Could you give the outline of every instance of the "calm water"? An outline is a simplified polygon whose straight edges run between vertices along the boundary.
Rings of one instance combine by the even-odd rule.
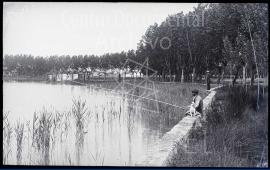
[[[88,115],[85,119],[85,131],[83,148],[78,151],[76,147],[75,126],[75,121],[72,114],[64,120],[71,126],[64,136],[61,132],[62,126],[59,129],[55,136],[55,143],[50,145],[50,164],[55,165],[124,165],[134,165],[140,162],[145,156],[149,150],[153,149],[154,144],[161,138],[162,132],[157,128],[151,128],[151,119],[146,120],[142,114],[140,107],[140,102],[133,102],[119,95],[110,93],[103,90],[99,90],[84,86],[69,85],[61,84],[31,83],[29,82],[3,82],[3,108],[4,112],[9,112],[8,118],[13,128],[18,120],[27,124],[27,121],[32,121],[34,112],[38,112],[44,109],[50,112],[68,113],[72,108],[72,99],[78,99],[85,100],[88,113]],[[25,127],[22,155],[22,164],[39,164],[38,154],[31,147],[31,135],[27,134],[27,127]],[[17,164],[16,159],[16,137],[13,132],[11,139],[10,153],[6,164]]]

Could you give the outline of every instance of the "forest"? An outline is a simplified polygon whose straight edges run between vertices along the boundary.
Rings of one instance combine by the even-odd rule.
[[[142,38],[137,45],[137,49],[115,53],[107,53],[100,56],[89,54],[80,54],[72,56],[68,55],[36,56],[29,54],[5,54],[3,58],[3,68],[10,72],[15,70],[19,75],[36,76],[44,75],[51,71],[61,71],[69,69],[77,70],[91,68],[91,70],[100,69],[121,68],[125,62],[127,58],[142,63],[147,59],[151,68],[157,71],[157,76],[161,77],[164,82],[167,77],[171,81],[179,81],[183,79],[186,81],[200,81],[208,69],[212,75],[223,76],[232,76],[233,84],[241,76],[242,78],[247,77],[251,79],[251,84],[253,84],[255,77],[268,77],[268,16],[268,4],[260,3],[216,3],[210,4],[200,3],[193,11],[186,14],[180,11],[174,15],[170,15],[160,24],[155,23],[149,26]],[[126,65],[131,71],[139,68],[138,65],[131,62]],[[141,70],[144,75],[146,70]]]

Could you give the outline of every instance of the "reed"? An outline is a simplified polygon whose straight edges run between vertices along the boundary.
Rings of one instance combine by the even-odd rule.
[[[3,116],[3,164],[8,164],[9,156],[11,151],[10,146],[11,142],[12,128],[8,119],[8,116],[9,112],[5,112]]]
[[[87,114],[86,101],[81,101],[81,99],[77,100],[73,100],[72,113],[75,121],[76,129],[76,140],[75,144],[76,150],[77,163],[79,166],[80,162],[80,159],[83,146],[84,142],[84,136],[87,132],[85,130],[85,122]]]
[[[22,160],[22,145],[24,130],[24,124],[19,122],[20,121],[18,121],[15,128],[16,142],[17,142],[16,144],[17,152],[16,156],[17,160],[17,164],[20,165]]]
[[[37,119],[38,123],[35,125],[38,127],[34,127],[35,130],[34,139],[38,150],[41,154],[41,161],[43,165],[49,165],[50,161],[49,151],[50,151],[51,136],[52,118],[52,113],[49,113],[44,109],[41,113],[39,118]]]
[[[27,143],[27,147],[28,151],[27,154],[27,158],[29,161],[29,165],[31,165],[31,157],[32,153],[31,140],[31,136],[32,138],[31,133],[32,135],[30,121],[27,121],[26,124],[27,132],[26,130],[27,134],[26,133],[27,137],[26,135]]]
[[[63,114],[62,121],[58,124],[62,124],[60,125],[61,129],[60,136],[60,140],[61,144],[64,140],[63,141],[63,137],[64,135],[65,139],[67,139],[68,131],[69,131],[71,126],[70,123],[70,114],[71,116],[70,112],[66,112],[68,113]]]
[[[104,164],[104,160],[105,158],[103,154],[102,155],[100,150],[98,153],[98,150],[94,156],[90,151],[90,154],[95,163],[96,166],[100,165],[103,166]]]

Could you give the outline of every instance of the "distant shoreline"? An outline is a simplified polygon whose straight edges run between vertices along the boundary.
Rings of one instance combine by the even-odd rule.
[[[98,77],[92,78],[89,80],[84,81],[82,80],[76,79],[72,81],[70,80],[57,81],[47,80],[49,79],[45,76],[33,76],[35,77],[27,76],[3,76],[2,81],[7,82],[13,81],[20,82],[44,82],[48,83],[63,84],[73,84],[80,85],[79,83],[91,84],[96,83],[105,83],[112,82],[117,83],[117,79],[115,78],[108,78],[108,76],[105,80],[104,77]],[[126,80],[135,80],[132,78],[126,78]],[[143,78],[136,78],[138,80]]]
[[[73,82],[70,80],[58,81],[54,81],[48,80],[47,76],[33,76],[35,77],[29,76],[3,76],[2,81],[5,82],[15,81],[16,82],[40,82],[58,84],[64,84],[83,85],[80,83],[86,84],[105,83],[118,83],[116,78],[107,77],[105,80],[104,77],[93,77],[89,80],[84,81],[82,80],[77,79],[73,80]],[[154,80],[155,82],[164,83],[181,83],[179,82],[173,82]],[[260,80],[260,85],[263,86],[268,86],[268,81],[267,83],[262,80]],[[212,80],[211,86],[217,86],[216,81],[213,77]],[[223,83],[225,83],[222,85],[229,85],[230,81],[227,79],[225,79]],[[126,81],[134,81],[134,78],[132,78],[128,77],[130,78],[125,78]],[[238,79],[237,84],[237,85],[241,85],[241,79]],[[203,85],[204,83],[205,85],[204,81],[200,82],[193,82],[196,84],[198,83]],[[257,79],[254,80],[254,84],[256,87],[257,83]],[[143,78],[136,78],[136,80],[143,80]],[[249,86],[250,84],[249,80],[247,80],[247,85]],[[192,83],[190,82],[184,82],[187,83]]]
[[[39,81],[37,82],[47,81],[46,77],[42,76],[38,76],[37,78],[37,76],[33,77],[29,76],[3,76],[2,80],[5,81],[19,81],[17,82],[24,81]]]

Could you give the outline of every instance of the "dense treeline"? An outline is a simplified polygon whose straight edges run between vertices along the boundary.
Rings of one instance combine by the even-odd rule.
[[[267,72],[268,56],[268,8],[267,4],[200,4],[193,11],[186,15],[179,13],[169,17],[160,25],[155,24],[149,27],[139,46],[138,51],[139,55],[150,58],[151,67],[159,71],[162,76],[176,74],[179,81],[182,70],[186,76],[185,79],[189,79],[192,72],[195,78],[199,78],[209,69],[214,74],[220,74],[224,71],[229,75],[231,70],[235,80],[239,75],[241,70],[245,69],[247,74],[253,78],[257,68],[260,74]],[[165,49],[158,45],[154,49],[152,45],[156,38],[168,37],[171,41],[171,48]]]
[[[91,68],[92,70],[96,69],[100,69],[119,68],[123,65],[127,57],[134,59],[135,53],[134,55],[134,50],[131,50],[127,53],[123,52],[119,53],[107,54],[100,56],[91,55],[65,56],[51,56],[46,58],[38,56],[36,57],[29,55],[5,55],[4,60],[4,65],[8,71],[16,70],[19,75],[25,75],[34,76],[43,75],[51,71],[59,72],[69,70],[76,70],[78,71],[84,69]]]
[[[219,75],[220,78],[223,73],[226,75],[234,75],[233,83],[240,76],[246,76],[251,77],[252,82],[258,73],[261,76],[265,76],[268,72],[268,5],[263,3],[237,4],[220,4],[200,4],[191,12],[185,15],[181,12],[174,15],[168,16],[166,20],[159,25],[155,23],[149,27],[139,43],[136,51],[107,54],[100,56],[89,55],[69,56],[52,56],[48,58],[36,57],[26,55],[20,56],[4,56],[4,65],[10,70],[17,68],[18,74],[29,74],[34,75],[45,74],[53,69],[57,70],[71,68],[76,69],[89,67],[94,69],[99,68],[121,67],[125,61],[127,57],[142,63],[149,57],[149,66],[157,71],[159,76],[164,78],[169,77],[171,81],[174,74],[175,80],[180,81],[183,74],[185,81],[200,80],[205,73],[209,69],[211,74]],[[136,65],[132,63],[128,64],[131,69],[135,69]]]

